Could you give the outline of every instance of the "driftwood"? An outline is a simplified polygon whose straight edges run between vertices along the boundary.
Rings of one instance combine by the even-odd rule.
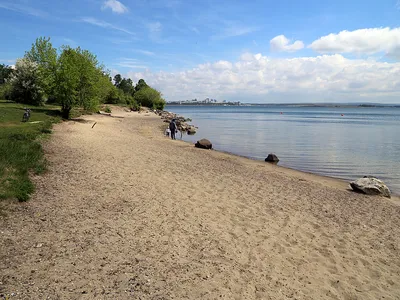
[[[114,116],[110,114],[112,113],[108,113],[98,112],[98,114],[111,117],[114,118],[121,118],[121,119],[125,117],[119,116]]]
[[[97,123],[96,121],[92,126],[91,128],[93,128]]]

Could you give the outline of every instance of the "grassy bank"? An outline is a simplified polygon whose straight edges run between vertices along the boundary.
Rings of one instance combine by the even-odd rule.
[[[59,107],[55,106],[33,107],[0,100],[0,199],[17,199],[20,201],[25,201],[29,199],[29,195],[34,191],[34,186],[29,177],[30,172],[37,174],[42,173],[45,169],[46,165],[40,140],[44,138],[47,134],[51,133],[52,124],[60,120],[59,113]],[[22,118],[25,106],[32,110],[29,122],[22,122]]]

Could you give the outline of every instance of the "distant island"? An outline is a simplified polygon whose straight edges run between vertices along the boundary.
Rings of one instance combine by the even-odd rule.
[[[219,101],[215,99],[206,98],[203,100],[193,99],[189,100],[169,101],[168,100],[167,105],[197,106],[273,106],[296,107],[348,107],[346,108],[355,107],[374,108],[385,107],[389,107],[400,108],[400,104],[392,104],[370,103],[243,103],[239,101],[229,101],[225,100]]]
[[[194,99],[190,100],[174,101],[170,101],[166,103],[169,105],[203,105],[222,106],[238,106],[243,105],[242,103],[238,101],[234,102],[228,101],[227,100],[219,101],[215,99],[205,98],[207,99],[202,100]]]

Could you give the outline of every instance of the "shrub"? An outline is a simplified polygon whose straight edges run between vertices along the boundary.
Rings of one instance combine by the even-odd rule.
[[[11,89],[10,98],[16,102],[34,105],[40,105],[44,104],[44,93],[40,79],[39,70],[37,64],[25,58],[17,60],[16,64],[16,68],[10,78]]]
[[[11,95],[12,87],[10,83],[5,83],[0,85],[0,99],[11,100]]]
[[[165,101],[162,97],[160,92],[155,89],[152,88],[147,86],[143,88],[136,92],[134,98],[138,104],[151,108],[162,110],[164,107],[166,102]]]

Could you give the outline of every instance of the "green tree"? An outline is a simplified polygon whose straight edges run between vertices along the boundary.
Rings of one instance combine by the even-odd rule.
[[[125,93],[130,95],[133,96],[135,92],[135,88],[134,88],[132,80],[129,77],[128,79],[124,78],[123,78],[120,83],[118,87],[120,89]]]
[[[82,107],[87,110],[95,110],[100,102],[98,83],[102,76],[102,68],[100,67],[96,56],[87,50],[83,50],[79,47],[73,50],[76,51],[78,59],[79,75],[79,81],[77,90],[78,94],[78,104]]]
[[[136,102],[142,106],[145,106],[151,108],[158,109],[162,110],[164,107],[166,103],[164,99],[162,97],[161,93],[155,89],[148,86],[143,88],[136,92],[134,98]]]
[[[78,55],[74,50],[69,48],[65,48],[62,52],[58,60],[57,66],[56,79],[56,88],[55,90],[56,96],[62,108],[62,114],[64,118],[68,119],[72,108],[77,105],[77,90],[79,82]]]
[[[0,85],[5,83],[7,79],[9,79],[12,73],[13,73],[13,69],[9,66],[4,64],[0,64]]]
[[[50,38],[38,37],[32,45],[30,50],[26,52],[24,58],[36,63],[38,66],[38,75],[44,91],[48,97],[54,95],[55,81],[56,72],[57,64],[57,50],[51,45]]]
[[[114,85],[117,87],[119,87],[120,83],[122,80],[122,78],[120,74],[118,74],[114,76]]]
[[[6,82],[8,83],[0,84],[0,99],[12,100],[12,86],[10,82]]]
[[[42,88],[43,85],[41,81],[40,71],[37,63],[25,58],[17,59],[15,70],[11,76],[9,81],[11,85],[11,99],[17,102],[29,104],[34,105],[40,105],[44,104],[44,92]]]
[[[62,107],[62,114],[64,118],[69,118],[71,109],[74,107],[82,107],[87,110],[96,110],[101,99],[106,97],[100,93],[101,84],[108,82],[108,75],[105,76],[101,68],[98,64],[96,56],[86,50],[79,48],[73,49],[69,47],[64,47],[57,64],[56,81],[56,89],[55,87],[56,96]]]
[[[135,88],[136,92],[139,91],[144,88],[148,87],[147,83],[143,80],[145,79],[139,79],[138,83],[137,83]]]
[[[108,73],[107,72],[103,72],[99,77],[97,81],[96,88],[96,94],[98,95],[100,103],[115,104],[119,102],[118,90],[109,79],[110,78]]]

